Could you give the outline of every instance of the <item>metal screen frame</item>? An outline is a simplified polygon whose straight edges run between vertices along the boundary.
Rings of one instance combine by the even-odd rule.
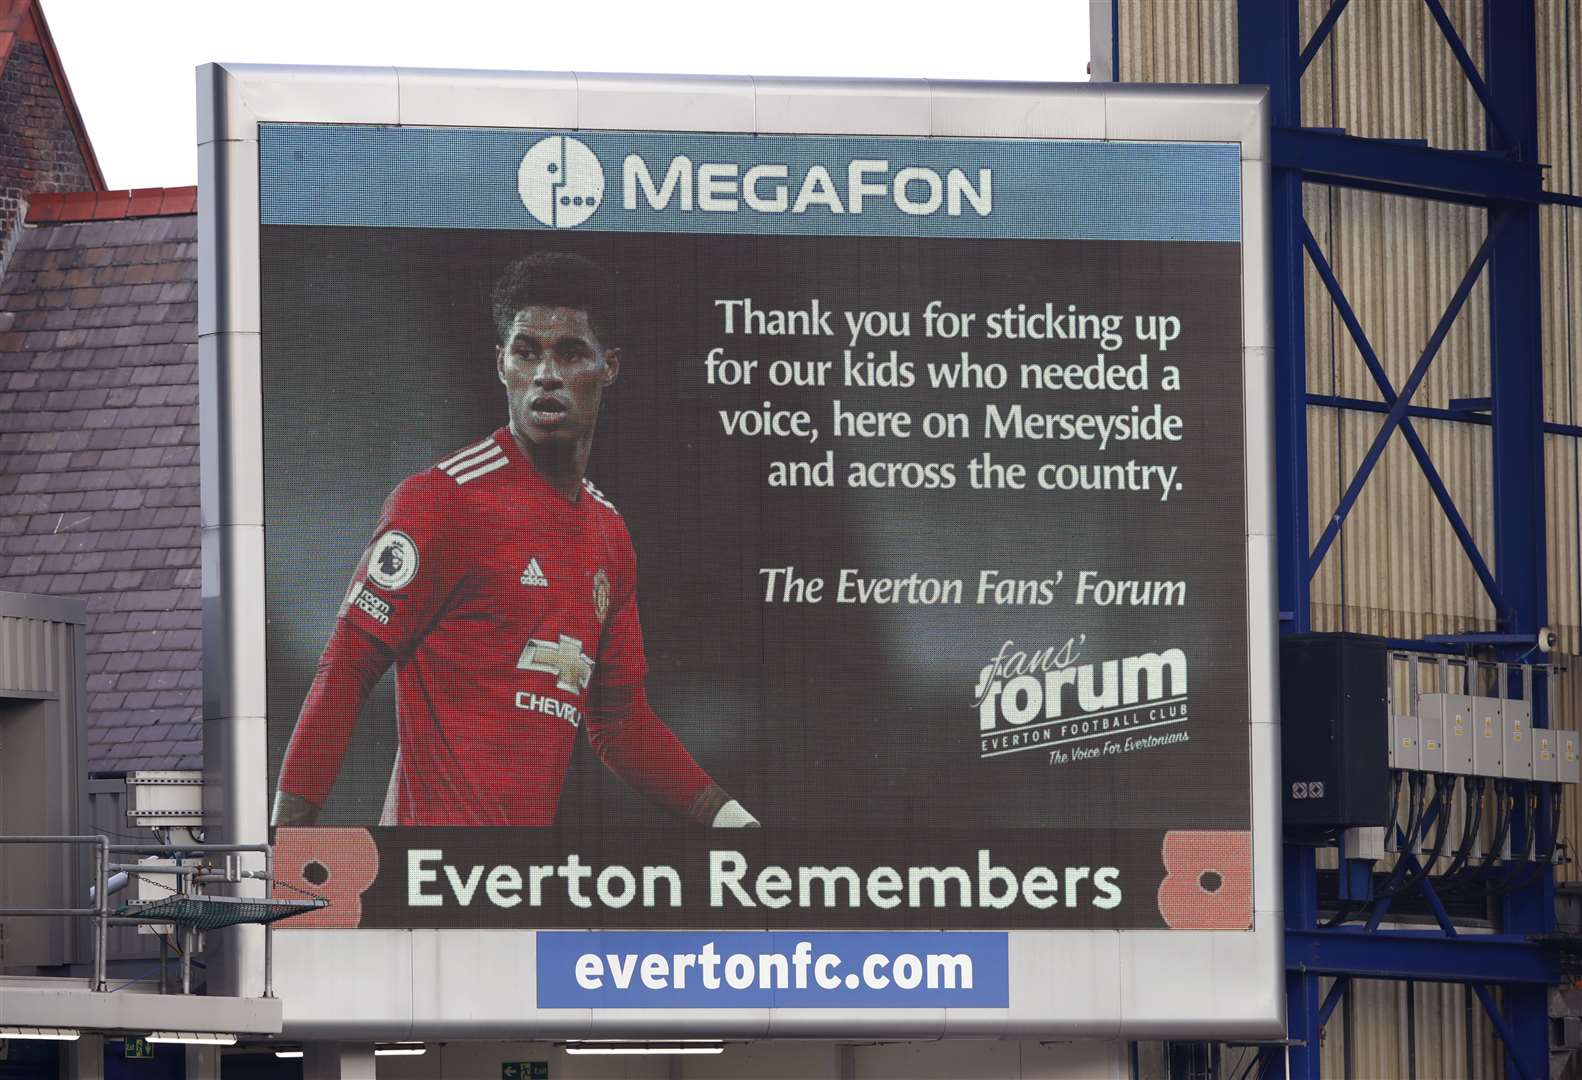
[[[1242,169],[1243,368],[1254,922],[1251,931],[1010,931],[1011,1006],[1003,1009],[534,1010],[535,931],[429,930],[306,930],[280,935],[276,961],[287,1035],[302,1038],[462,1038],[698,1035],[736,1038],[1022,1036],[1105,1038],[1279,1038],[1284,1030],[1278,722],[1272,324],[1267,91],[1249,87],[1162,87],[687,77],[210,65],[199,68],[199,312],[206,807],[226,842],[249,843],[267,840],[264,542],[260,320],[258,124],[272,122],[885,136],[1224,142],[1240,144]],[[262,931],[229,931],[212,977],[222,993],[256,992],[262,984]]]

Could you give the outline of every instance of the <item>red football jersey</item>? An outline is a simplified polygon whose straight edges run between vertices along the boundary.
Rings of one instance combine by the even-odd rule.
[[[399,749],[383,823],[405,825],[551,825],[579,727],[590,716],[590,700],[634,703],[651,718],[641,691],[646,665],[636,600],[636,565],[630,537],[619,514],[590,483],[571,502],[548,485],[505,428],[403,482],[389,498],[341,609],[341,617],[385,644],[396,660]],[[685,789],[672,797],[682,802],[710,781],[676,743],[683,761],[640,763],[637,770],[659,768],[679,773]]]

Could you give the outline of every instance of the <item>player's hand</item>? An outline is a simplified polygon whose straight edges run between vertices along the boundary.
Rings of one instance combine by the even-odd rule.
[[[735,800],[731,799],[721,806],[711,823],[712,828],[756,828],[761,827],[760,822]]]
[[[275,798],[271,820],[271,825],[276,827],[289,826],[304,827],[316,825],[320,808],[307,799],[284,791],[277,791]]]

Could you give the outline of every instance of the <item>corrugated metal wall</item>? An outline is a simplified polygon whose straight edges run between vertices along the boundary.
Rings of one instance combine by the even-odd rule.
[[[1339,1007],[1323,1034],[1322,1073],[1326,1080],[1417,1076],[1437,1080],[1485,1080],[1502,1075],[1502,1051],[1481,1007],[1465,986],[1453,984],[1415,983],[1357,980],[1352,983],[1350,1002]],[[1332,983],[1324,981],[1325,993]]]
[[[1313,583],[1313,623],[1316,630],[1349,629],[1401,637],[1492,628],[1493,611],[1405,442],[1394,437]],[[1394,386],[1405,380],[1486,232],[1486,214],[1478,209],[1309,185],[1304,196],[1306,218]],[[1402,0],[1352,0],[1303,79],[1303,124],[1371,137],[1421,139],[1438,148],[1484,149],[1485,114],[1424,4]],[[1139,82],[1232,82],[1236,80],[1237,0],[1117,0],[1118,78]],[[1582,210],[1552,207],[1542,210],[1543,314],[1546,420],[1582,426]],[[1537,0],[1541,149],[1551,191],[1582,191],[1582,7],[1573,0]],[[1550,614],[1565,654],[1582,657],[1582,440],[1551,434],[1546,441]],[[1489,1077],[1502,1071],[1492,1031],[1479,1009],[1468,1011],[1462,987],[1414,986],[1416,1076]],[[1418,420],[1413,423],[1486,560],[1494,559],[1490,430],[1476,425]],[[1313,407],[1308,415],[1310,543],[1317,540],[1379,427],[1379,415]],[[1351,1076],[1384,1077],[1408,1075],[1406,987],[1398,983],[1363,982],[1354,987],[1351,1006]],[[1309,392],[1377,400],[1381,397],[1318,277],[1309,265],[1306,281],[1307,377]],[[1420,405],[1445,406],[1451,397],[1487,396],[1489,311],[1486,284],[1478,284],[1414,400]],[[1442,0],[1448,15],[1474,59],[1483,55],[1482,0]],[[1557,682],[1555,723],[1582,728],[1582,660],[1558,657],[1577,673]],[[1324,1075],[1344,1076],[1346,1025],[1332,1021],[1325,1033]],[[1301,0],[1303,34],[1311,35],[1331,0]],[[1564,832],[1582,838],[1582,811],[1574,794],[1567,799]],[[1582,879],[1574,864],[1561,873],[1568,880]]]
[[[72,625],[31,618],[0,616],[0,690],[30,694],[50,695],[71,694],[76,688],[70,684],[74,675],[75,645]]]
[[[1540,210],[1543,272],[1550,286],[1543,300],[1546,421],[1582,426],[1582,258],[1582,209],[1552,206]],[[1582,49],[1582,13],[1573,1],[1541,0],[1538,11],[1539,87],[1539,129],[1542,160],[1549,165],[1547,185],[1553,191],[1582,194]],[[1582,537],[1579,533],[1579,489],[1582,485],[1582,448],[1576,439],[1551,434],[1546,440],[1550,616],[1562,637],[1562,647],[1570,654],[1582,654]]]
[[[1237,77],[1236,0],[1119,0],[1116,11],[1119,48],[1117,81],[1167,83],[1234,83]]]
[[[1354,630],[1400,637],[1492,627],[1493,610],[1406,441],[1397,435],[1390,442],[1312,584],[1314,630]],[[1307,221],[1393,387],[1403,385],[1484,236],[1486,216],[1481,210],[1309,184],[1305,197]],[[1309,409],[1309,543],[1316,543],[1381,426],[1380,415],[1316,407]],[[1489,428],[1417,419],[1412,424],[1485,558],[1492,560],[1492,493],[1487,480],[1491,452]],[[1306,271],[1308,390],[1313,393],[1378,401],[1381,394],[1311,265]],[[1444,407],[1452,397],[1487,396],[1487,289],[1480,281],[1443,344],[1414,401]]]
[[[83,675],[79,667],[79,628],[55,601],[33,606],[31,597],[0,593],[0,723],[0,834],[67,834],[77,832],[80,805],[77,779],[84,765],[79,694]],[[60,845],[25,845],[0,844],[0,907],[75,907],[86,877],[84,849]],[[86,940],[78,923],[69,918],[14,917],[0,920],[0,963],[10,966],[51,965],[76,961]]]
[[[1582,610],[1582,497],[1582,440],[1553,434],[1546,437],[1547,527],[1550,619],[1560,634],[1566,656],[1555,658],[1570,670],[1555,682],[1553,724],[1571,730],[1582,730]],[[1582,209],[1553,206],[1540,210],[1543,273],[1549,286],[1544,297],[1545,420],[1557,423],[1582,426]],[[1582,10],[1563,0],[1542,0],[1538,6],[1539,128],[1542,160],[1548,164],[1547,188],[1573,194],[1582,193],[1582,27]],[[1568,840],[1572,860],[1582,831],[1582,807],[1575,789],[1568,790],[1563,811],[1561,834]],[[1574,860],[1562,867],[1556,878],[1570,882],[1582,881],[1582,871]]]
[[[1553,680],[1551,723],[1554,727],[1572,731],[1582,730],[1582,657],[1557,655],[1552,658],[1557,666],[1562,665],[1568,669]],[[1576,863],[1578,842],[1582,837],[1582,810],[1575,787],[1567,791],[1562,810],[1560,837],[1567,846],[1568,861],[1560,866],[1556,875],[1557,882],[1571,882],[1582,881],[1582,868]]]

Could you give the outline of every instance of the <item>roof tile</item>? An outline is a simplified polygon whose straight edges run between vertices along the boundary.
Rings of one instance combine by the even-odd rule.
[[[0,287],[0,308],[12,314],[9,325],[0,324],[0,409],[0,486],[0,586],[85,595],[89,606],[90,764],[95,768],[196,765],[201,682],[199,593],[194,222],[191,216],[120,220],[104,216],[119,209],[130,215],[172,205],[163,193],[140,192],[91,200],[96,221],[81,217],[88,200],[59,197],[33,209]],[[37,224],[74,206],[80,219],[54,224]]]

